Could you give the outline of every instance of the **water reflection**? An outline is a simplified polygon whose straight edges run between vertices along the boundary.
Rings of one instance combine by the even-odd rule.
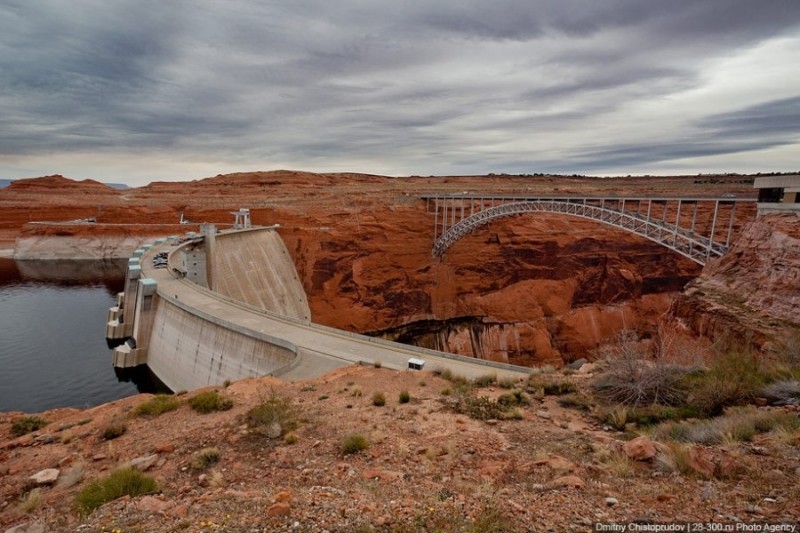
[[[34,412],[57,407],[88,407],[141,392],[166,392],[165,388],[145,366],[118,373],[112,365],[104,334],[108,308],[115,304],[116,294],[123,289],[126,261],[16,261],[0,257],[0,411],[16,410]]]

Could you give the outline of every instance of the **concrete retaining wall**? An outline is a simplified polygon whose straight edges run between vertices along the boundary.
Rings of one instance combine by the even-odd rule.
[[[254,336],[252,332],[241,331],[236,326],[183,307],[178,303],[157,297],[154,323],[149,342],[147,364],[163,383],[173,390],[186,390],[220,384],[227,380],[236,380],[244,377],[265,375],[291,364],[295,358],[295,349],[287,343],[282,343],[276,339],[264,339]]]

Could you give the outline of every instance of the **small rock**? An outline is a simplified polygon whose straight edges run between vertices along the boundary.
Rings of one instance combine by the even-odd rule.
[[[761,514],[762,510],[759,506],[754,504],[751,504],[747,506],[746,511],[747,513],[752,514]]]
[[[131,467],[143,472],[148,470],[157,462],[159,458],[158,454],[153,454],[148,456],[144,456],[133,459],[128,463]]]
[[[271,517],[280,516],[288,516],[290,513],[290,504],[283,502],[277,502],[268,508],[267,512],[267,516]]]
[[[552,415],[548,412],[543,410],[537,410],[536,413],[535,413],[537,417],[545,419],[550,419]]]
[[[629,459],[639,461],[647,461],[653,459],[657,453],[656,445],[646,436],[641,436],[627,442],[623,446],[623,450]]]
[[[605,504],[610,507],[612,507],[618,504],[618,499],[613,497],[606,497],[605,500]]]
[[[169,503],[152,496],[147,495],[136,501],[136,508],[142,511],[153,513],[162,513],[169,507]]]
[[[280,423],[274,420],[269,426],[267,430],[267,436],[271,439],[275,439],[279,438],[282,434],[282,427]]]
[[[175,506],[172,510],[172,513],[175,517],[180,518],[184,518],[188,516],[189,512],[189,507],[186,503]]]
[[[580,478],[576,476],[572,475],[568,475],[557,478],[552,482],[554,486],[564,487],[584,488],[585,482]]]
[[[45,533],[44,524],[40,522],[30,522],[18,525],[9,529],[5,530],[5,533]]]
[[[290,503],[292,499],[293,495],[291,490],[286,489],[279,492],[273,496],[273,500],[276,502]]]
[[[49,485],[55,483],[58,478],[60,472],[58,469],[54,469],[44,469],[29,477],[29,479],[38,485]]]
[[[787,475],[782,471],[778,469],[773,469],[768,471],[764,474],[764,478],[771,483],[780,482],[786,479]]]
[[[767,406],[768,402],[767,398],[759,397],[753,399],[753,402],[756,406],[761,407]]]
[[[589,363],[582,365],[580,369],[578,371],[579,374],[590,374],[594,372],[597,368],[597,364],[593,363]]]
[[[153,449],[154,453],[165,454],[172,453],[175,449],[175,445],[169,442],[162,442],[155,445]]]
[[[578,370],[583,366],[588,363],[588,359],[582,358],[572,362],[567,365],[566,365],[568,369],[577,370]]]
[[[102,453],[99,453],[92,456],[92,458],[93,461],[101,461],[106,459],[107,457],[107,455]]]

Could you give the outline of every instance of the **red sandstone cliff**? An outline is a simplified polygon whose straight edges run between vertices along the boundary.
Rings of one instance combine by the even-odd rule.
[[[441,260],[432,257],[433,219],[417,195],[426,192],[490,191],[499,193],[715,196],[731,191],[742,197],[752,193],[751,185],[737,175],[714,184],[696,183],[693,177],[599,179],[595,178],[540,176],[484,176],[392,178],[357,174],[316,174],[294,170],[232,174],[184,183],[155,183],[145,187],[120,191],[92,182],[74,182],[61,177],[39,178],[0,190],[0,238],[13,239],[21,235],[41,249],[48,247],[48,237],[64,233],[93,235],[103,228],[105,241],[112,241],[116,223],[120,238],[131,234],[152,235],[153,224],[173,224],[167,233],[196,230],[196,226],[175,226],[182,212],[192,222],[212,222],[227,228],[239,207],[250,207],[254,224],[281,224],[280,232],[286,242],[308,294],[314,321],[337,327],[376,334],[470,355],[525,364],[566,361],[585,356],[622,327],[649,334],[674,297],[700,270],[695,264],[642,238],[592,222],[564,216],[528,215],[495,221],[456,243]],[[67,221],[94,216],[98,223],[66,226],[23,225],[34,220]]]
[[[733,340],[750,342],[757,347],[768,347],[774,342],[781,342],[788,336],[797,335],[800,330],[800,217],[793,215],[769,215],[748,223],[728,254],[709,263],[701,274],[674,303],[673,314],[685,320],[696,332],[711,338],[729,337]]]

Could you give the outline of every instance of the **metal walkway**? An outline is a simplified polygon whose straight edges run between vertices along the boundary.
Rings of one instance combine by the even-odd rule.
[[[525,213],[542,212],[564,214],[593,220],[634,233],[658,243],[702,265],[710,259],[726,253],[735,231],[745,219],[755,218],[756,199],[747,198],[678,198],[610,197],[550,197],[488,196],[469,194],[453,195],[423,195],[427,212],[434,215],[434,236],[433,255],[441,257],[449,247],[462,237],[496,219]]]

